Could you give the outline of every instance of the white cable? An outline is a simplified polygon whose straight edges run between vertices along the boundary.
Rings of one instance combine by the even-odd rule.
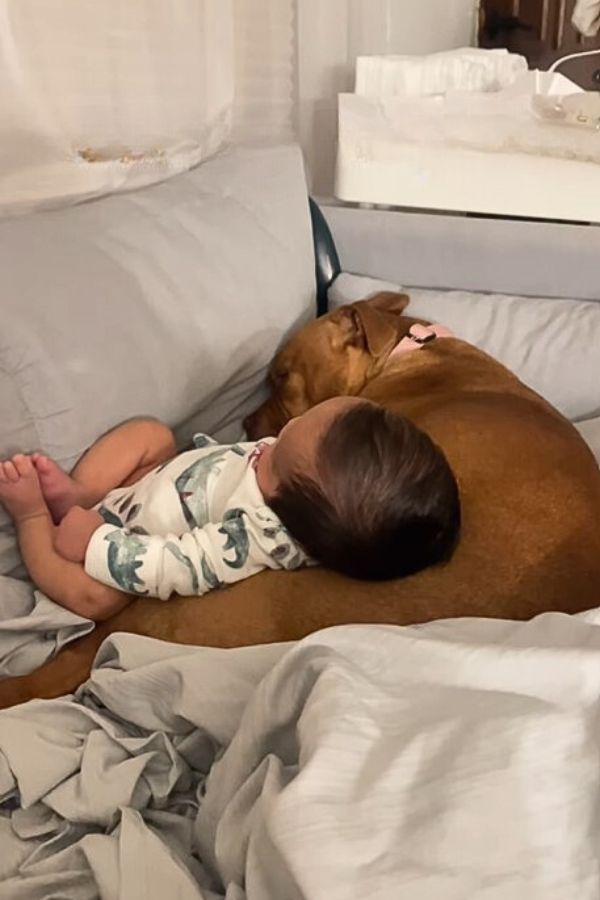
[[[600,49],[593,49],[595,50],[582,51],[569,54],[560,58],[553,63],[548,70],[548,72],[553,72],[562,64],[573,59],[586,57],[600,54]]]

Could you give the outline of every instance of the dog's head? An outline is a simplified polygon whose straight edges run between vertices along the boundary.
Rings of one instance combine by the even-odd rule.
[[[294,335],[273,360],[269,373],[271,397],[244,422],[250,440],[279,433],[286,422],[329,397],[359,394],[368,382],[380,372],[386,360],[402,333],[402,314],[409,301],[407,295],[386,292],[338,309],[310,323]]]

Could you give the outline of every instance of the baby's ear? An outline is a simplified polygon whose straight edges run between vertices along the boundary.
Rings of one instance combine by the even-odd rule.
[[[385,291],[374,295],[365,301],[371,308],[385,312],[399,315],[403,313],[409,303],[409,296],[405,294],[397,292]]]

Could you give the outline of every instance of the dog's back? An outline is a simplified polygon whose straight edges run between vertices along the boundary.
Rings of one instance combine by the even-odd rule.
[[[579,610],[596,604],[600,599],[600,469],[586,444],[571,424],[503,367],[473,347],[457,340],[440,340],[425,353],[411,354],[387,369],[367,386],[363,395],[414,419],[444,450],[461,488],[463,524],[461,541],[451,563],[419,574],[399,587],[410,592],[412,581],[462,606],[468,596],[479,612],[520,618],[545,609]]]

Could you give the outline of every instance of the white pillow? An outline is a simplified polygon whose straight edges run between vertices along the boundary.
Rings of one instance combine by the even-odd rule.
[[[330,309],[382,290],[405,290],[411,298],[406,313],[446,324],[461,338],[477,346],[504,364],[572,421],[584,420],[600,416],[600,302],[591,301],[560,300],[468,292],[404,288],[385,282],[342,273],[330,289]]]

